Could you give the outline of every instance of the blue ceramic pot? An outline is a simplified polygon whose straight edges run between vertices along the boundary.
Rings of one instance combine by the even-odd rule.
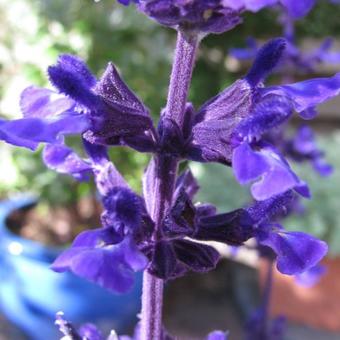
[[[36,200],[28,197],[21,197],[11,200],[0,202],[0,296],[0,303],[2,311],[10,320],[21,328],[33,340],[51,340],[60,338],[54,322],[56,312],[63,311],[68,319],[77,324],[92,322],[107,329],[114,328],[119,331],[123,331],[127,328],[136,323],[136,315],[140,309],[140,301],[142,281],[141,275],[136,275],[136,283],[132,293],[121,295],[115,295],[70,273],[56,273],[48,268],[62,249],[44,246],[38,243],[21,237],[12,233],[6,226],[6,219],[10,213],[17,209],[26,208],[36,204]]]

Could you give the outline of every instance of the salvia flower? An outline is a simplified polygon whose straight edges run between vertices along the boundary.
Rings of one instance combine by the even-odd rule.
[[[287,47],[283,59],[276,72],[283,75],[285,79],[294,74],[300,74],[305,75],[309,73],[317,71],[317,67],[321,64],[336,64],[340,62],[340,51],[332,51],[332,47],[334,42],[332,38],[326,38],[316,49],[309,51],[303,51],[296,43],[293,31],[285,34],[287,41]],[[241,61],[250,61],[254,59],[260,47],[256,40],[250,37],[246,41],[246,48],[233,48],[229,51],[231,56]]]
[[[80,134],[92,142],[107,145],[124,143],[123,138],[129,140],[131,136],[138,140],[131,140],[131,144],[147,149],[151,147],[153,143],[152,132],[152,122],[147,109],[121,79],[113,64],[109,64],[101,78],[98,82],[88,69],[84,62],[77,57],[70,55],[60,55],[56,65],[48,67],[48,74],[51,82],[57,91],[34,87],[24,90],[21,96],[21,107],[23,118],[7,122],[0,121],[0,138],[12,144],[35,149],[39,143],[57,144],[61,141],[63,136],[69,134]]]
[[[47,146],[47,160],[49,153],[59,154],[59,159],[77,157],[63,145],[63,135],[78,133],[91,144],[114,145],[128,145],[142,152],[146,151],[204,162],[219,162],[233,166],[235,176],[241,183],[256,182],[252,190],[255,199],[265,199],[293,188],[308,197],[308,191],[304,183],[293,173],[288,164],[276,148],[261,141],[263,135],[283,124],[296,109],[304,118],[314,116],[314,106],[338,94],[340,87],[340,75],[323,79],[315,79],[290,85],[264,87],[262,82],[279,62],[285,46],[285,40],[279,38],[271,41],[260,50],[253,66],[244,79],[239,80],[205,104],[195,113],[193,107],[188,105],[183,128],[181,128],[164,113],[156,132],[147,109],[127,87],[112,64],[110,63],[101,79],[97,81],[82,61],[75,57],[66,55],[60,57],[57,64],[49,68],[49,77],[60,93],[44,89],[30,88],[23,92],[21,103],[24,118],[12,121],[1,121],[0,126],[0,138],[12,144],[35,149],[40,141],[54,146]],[[77,158],[73,158],[73,165],[77,164],[79,168],[74,171],[74,177],[86,178],[88,174],[87,164]],[[281,178],[281,185],[275,184],[279,174]],[[260,160],[261,166],[257,167],[255,160]]]
[[[76,274],[114,291],[123,292],[128,290],[132,287],[134,280],[134,272],[142,270],[147,266],[149,271],[163,279],[173,279],[191,270],[197,272],[205,272],[214,269],[219,259],[219,253],[210,246],[191,241],[184,238],[194,235],[195,229],[196,209],[191,201],[198,188],[197,184],[189,170],[179,177],[171,209],[162,222],[164,226],[164,236],[155,242],[152,237],[154,224],[147,212],[152,204],[149,200],[150,195],[145,194],[145,200],[141,197],[132,192],[123,178],[109,160],[105,146],[97,145],[84,140],[84,145],[89,158],[83,159],[67,146],[61,143],[47,145],[44,150],[44,160],[47,166],[59,172],[67,173],[78,179],[82,179],[93,174],[105,209],[102,215],[102,228],[81,233],[74,241],[71,248],[67,250],[58,257],[52,267],[56,271],[70,270]],[[155,176],[153,172],[151,163],[151,171],[146,172],[145,188],[154,180]],[[149,259],[149,265],[146,259],[145,254]]]
[[[128,0],[117,0],[122,4],[127,5],[131,2],[136,3],[138,9],[153,19],[164,25],[178,29],[186,33],[195,34],[222,33],[233,28],[241,22],[241,15],[243,11],[247,10],[255,12],[265,7],[280,4],[284,6],[291,15],[297,18],[305,15],[313,6],[316,0],[302,0],[298,3],[288,0],[136,0],[132,1]]]
[[[317,71],[316,67],[322,63],[340,63],[340,55],[339,51],[331,51],[334,42],[332,38],[327,38],[315,49],[307,51],[298,46],[295,31],[295,21],[307,13],[313,6],[315,1],[311,1],[301,1],[297,2],[291,1],[281,1],[286,3],[279,18],[279,23],[283,26],[284,36],[287,40],[287,45],[283,60],[280,66],[277,70],[278,73],[281,73],[284,79],[293,78],[293,74],[300,74],[305,75]],[[249,37],[246,42],[246,48],[234,48],[230,50],[230,54],[234,57],[240,60],[253,60],[255,57],[260,47],[254,38]]]
[[[250,238],[254,237],[260,245],[271,248],[276,256],[277,266],[278,270],[283,274],[292,275],[304,272],[308,269],[314,267],[325,255],[328,249],[327,244],[306,233],[286,231],[281,225],[275,222],[287,212],[294,197],[293,192],[286,192],[286,193],[273,197],[267,200],[256,202],[248,207],[225,214],[212,215],[200,219],[195,237],[204,240],[212,240],[226,243],[230,245],[240,245]]]
[[[74,241],[71,248],[63,253],[54,263],[53,268],[58,271],[70,270],[111,290],[122,292],[132,287],[134,272],[146,268],[154,275],[165,280],[173,279],[183,275],[189,271],[206,272],[214,268],[219,260],[219,254],[213,247],[194,241],[216,241],[238,247],[251,238],[256,238],[259,243],[272,249],[277,256],[277,264],[280,271],[290,275],[302,272],[318,263],[327,251],[325,243],[303,233],[286,231],[276,223],[277,218],[288,210],[294,197],[291,191],[256,203],[248,207],[224,214],[217,214],[214,207],[206,204],[194,205],[192,201],[199,187],[190,171],[184,172],[178,179],[170,209],[161,222],[163,230],[156,240],[152,237],[154,225],[148,213],[154,203],[149,201],[155,177],[155,163],[151,162],[144,178],[144,199],[133,193],[119,173],[108,160],[105,147],[92,144],[86,141],[84,143],[89,159],[82,161],[89,165],[89,170],[94,174],[102,199],[104,210],[102,217],[102,228],[81,233]],[[74,176],[73,166],[78,171],[78,164],[74,165],[75,152],[72,157],[62,158],[49,158],[55,170],[67,171]],[[277,179],[280,186],[281,175],[278,171]],[[60,145],[53,145],[48,147],[60,149]],[[255,160],[258,164],[262,164],[260,160]]]
[[[121,293],[127,292],[133,286],[134,282],[135,272],[143,270],[147,264],[145,256],[141,253],[133,239],[133,232],[124,236],[125,228],[124,221],[117,218],[116,224],[98,229],[83,232],[77,236],[70,248],[62,253],[55,261],[52,266],[52,269],[59,272],[69,270],[76,274],[100,285],[110,290]]]
[[[81,159],[76,153],[67,147],[63,147],[72,157],[60,157],[60,144],[47,146],[44,153],[45,164],[60,172],[68,173],[74,176],[79,170],[79,164],[87,165],[86,170],[94,174],[104,207],[104,211],[102,215],[102,228],[82,232],[76,238],[70,248],[62,253],[55,261],[51,267],[56,271],[61,272],[69,270],[76,274],[100,285],[110,290],[122,293],[128,291],[134,283],[135,272],[143,270],[147,265],[147,259],[139,249],[137,243],[143,230],[148,229],[144,226],[146,213],[141,198],[131,191],[124,180],[108,159],[105,147],[93,145],[85,141],[86,150],[90,158],[86,161]]]
[[[203,162],[217,162],[232,165],[236,177],[241,184],[255,182],[252,191],[254,198],[261,200],[293,188],[305,196],[309,196],[307,186],[294,174],[289,165],[276,147],[261,140],[264,135],[280,126],[288,120],[295,110],[304,117],[310,117],[315,106],[338,94],[340,90],[340,74],[327,78],[314,79],[288,85],[264,87],[263,81],[280,61],[285,47],[285,39],[279,38],[271,41],[260,49],[252,67],[244,78],[237,81],[214,98],[205,103],[195,115],[192,107],[188,106],[187,115],[187,124],[191,126],[191,133],[177,138],[184,140],[184,156],[193,160]]]
[[[241,22],[240,15],[240,10],[232,8],[228,3],[222,0],[209,0],[205,1],[201,0],[192,0],[188,1],[178,0],[169,1],[157,0],[139,0],[137,5],[140,10],[163,25],[169,26],[190,33],[200,33],[204,34],[209,33],[221,33],[231,29]]]
[[[45,150],[45,163],[57,171],[67,173],[79,179],[79,162],[74,163],[74,158],[87,165],[86,171],[93,173],[100,193],[104,208],[102,215],[102,228],[83,232],[77,236],[71,247],[60,255],[51,267],[56,271],[64,271],[68,270],[113,291],[124,292],[130,289],[134,282],[134,272],[142,270],[147,267],[150,272],[159,277],[166,280],[181,276],[191,270],[197,272],[207,272],[215,267],[220,257],[218,253],[213,247],[187,240],[187,236],[194,236],[196,225],[196,209],[191,201],[198,188],[197,184],[189,170],[179,177],[171,209],[162,222],[164,226],[164,236],[155,242],[152,237],[154,225],[147,211],[148,205],[143,198],[133,193],[119,173],[108,159],[105,146],[100,146],[84,141],[85,147],[89,156],[89,160],[83,160],[67,146],[62,147],[73,156],[64,158],[59,156],[60,144],[47,146]],[[146,177],[153,177],[153,173],[147,172]],[[202,208],[197,209],[199,215]]]

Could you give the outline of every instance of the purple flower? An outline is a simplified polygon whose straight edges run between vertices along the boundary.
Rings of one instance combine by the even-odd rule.
[[[254,198],[259,200],[268,198],[273,195],[282,193],[289,189],[295,189],[305,196],[308,196],[308,191],[305,185],[293,172],[278,150],[266,143],[261,143],[261,138],[267,133],[280,126],[290,118],[294,110],[304,116],[317,105],[340,93],[340,73],[330,78],[313,79],[290,85],[263,87],[263,81],[280,61],[285,45],[285,40],[279,38],[269,42],[260,50],[252,67],[245,78],[237,81],[214,98],[206,103],[194,114],[189,106],[187,113],[188,121],[192,124],[191,135],[181,137],[184,141],[185,157],[202,162],[218,162],[232,165],[236,177],[242,184],[251,181],[257,181],[252,190]],[[280,176],[280,183],[274,184]]]
[[[187,171],[179,177],[171,209],[162,221],[163,237],[155,242],[151,242],[146,248],[146,253],[150,260],[150,264],[148,268],[149,272],[156,276],[165,280],[174,279],[183,275],[190,271],[201,273],[209,271],[215,268],[220,257],[219,253],[211,246],[195,242],[197,230],[197,222],[201,212],[200,207],[195,207],[191,201],[192,197],[198,188],[191,173]],[[185,239],[189,236],[192,240]],[[204,213],[208,210],[204,207]],[[146,178],[151,173],[147,174]]]
[[[308,75],[309,73],[317,71],[316,67],[321,63],[340,63],[340,53],[337,51],[331,51],[334,41],[330,38],[326,38],[316,49],[307,52],[298,46],[295,31],[295,21],[297,18],[289,11],[287,11],[280,16],[279,22],[283,27],[284,35],[287,40],[287,45],[286,50],[282,58],[282,61],[277,69],[277,73],[281,73],[284,79],[294,79],[294,74],[299,74]],[[250,37],[246,42],[247,48],[234,48],[229,51],[231,55],[240,60],[251,60],[255,58],[260,47],[258,45],[255,39]],[[303,1],[299,2],[292,2],[294,8],[298,8],[299,4],[303,5]],[[313,1],[310,1],[311,6]]]
[[[294,137],[286,141],[283,146],[286,154],[293,159],[298,162],[309,161],[313,166],[315,170],[322,176],[327,176],[331,174],[333,170],[332,166],[324,160],[324,152],[320,150],[317,144],[313,130],[309,127],[303,124],[297,131]]]
[[[140,10],[163,25],[169,26],[191,34],[195,34],[199,33],[203,34],[214,33],[221,33],[231,29],[241,22],[239,9],[234,9],[222,0],[192,0],[188,1],[178,0],[139,0],[137,5],[139,10]]]
[[[214,209],[207,208],[207,206],[193,206],[188,198],[182,191],[169,214],[164,221],[164,236],[162,240],[156,243],[148,255],[151,260],[149,269],[151,273],[164,279],[171,279],[182,275],[189,270],[203,272],[211,269],[217,264],[218,256],[211,247],[198,244],[188,240],[183,240],[183,237],[189,237],[193,240],[222,242],[234,246],[239,246],[254,236],[261,245],[271,248],[276,255],[278,269],[283,273],[291,275],[302,272],[317,264],[327,252],[327,244],[307,234],[298,232],[288,232],[275,222],[287,212],[295,196],[292,192],[287,192],[269,199],[257,202],[245,208],[222,214],[216,214]]]
[[[139,249],[137,244],[143,236],[146,228],[145,214],[146,214],[142,199],[132,192],[123,181],[123,186],[117,186],[121,180],[119,173],[114,169],[112,163],[106,161],[103,167],[98,166],[104,158],[99,157],[98,149],[103,147],[94,146],[96,154],[89,144],[87,148],[94,164],[88,168],[94,170],[99,190],[101,190],[103,204],[105,209],[102,215],[102,228],[83,232],[76,237],[71,248],[63,252],[52,265],[52,269],[59,272],[69,270],[76,274],[100,285],[110,290],[122,293],[128,291],[134,283],[134,273],[144,269],[147,265],[147,259]],[[74,171],[73,164],[73,158],[66,158],[55,168]],[[52,156],[53,164],[57,163]]]
[[[183,239],[194,235],[196,224],[196,215],[207,214],[207,207],[194,207],[191,200],[199,188],[190,171],[185,172],[178,178],[177,187],[171,209],[164,219],[164,237],[155,243],[151,238],[154,226],[146,211],[144,200],[131,191],[124,180],[108,159],[106,152],[106,147],[92,144],[84,140],[85,148],[90,158],[86,160],[81,159],[73,150],[60,144],[46,146],[44,153],[44,159],[47,165],[60,172],[68,173],[77,178],[83,179],[85,175],[93,173],[99,190],[102,196],[104,211],[102,215],[102,228],[81,233],[74,241],[71,248],[67,250],[57,259],[52,268],[57,271],[69,270],[80,276],[84,277],[114,291],[123,292],[129,289],[133,283],[133,273],[144,268],[148,264],[142,252],[146,254],[150,261],[148,270],[155,275],[164,279],[172,279],[182,275],[191,270],[197,272],[205,272],[214,268],[219,260],[219,253],[210,246]],[[154,177],[153,173],[147,173],[147,177]]]
[[[291,232],[287,231],[280,225],[274,222],[286,212],[287,212],[294,197],[291,191],[284,194],[279,195],[266,200],[257,202],[243,209],[239,209],[226,214],[219,214],[201,218],[198,223],[197,231],[195,235],[197,239],[223,242],[232,245],[240,245],[251,237],[255,237],[259,244],[271,248],[277,256],[277,266],[279,271],[285,274],[292,275],[301,273],[317,264],[325,255],[328,249],[326,243],[317,239],[310,235],[300,232]]]
[[[50,168],[60,173],[69,174],[73,176],[76,179],[80,181],[89,179],[89,176],[92,172],[92,166],[90,162],[85,160],[81,158],[70,148],[63,144],[49,144],[44,148],[43,155],[43,159],[45,164]]]
[[[108,227],[83,232],[77,236],[73,243],[71,248],[63,252],[55,261],[52,266],[52,269],[58,272],[71,271],[77,275],[95,283],[114,292],[123,293],[131,289],[134,283],[135,272],[143,270],[147,266],[147,261],[145,257],[138,249],[131,236],[123,237],[112,228]]]
[[[39,143],[58,143],[61,135],[74,134],[78,134],[87,130],[89,126],[88,118],[75,110],[75,103],[65,97],[63,98],[56,93],[45,89],[30,87],[23,92],[22,97],[22,107],[24,118],[8,121],[0,120],[0,138],[8,143],[29,148],[33,150],[36,149]]]
[[[121,79],[113,64],[109,64],[103,76],[98,82],[85,65],[79,58],[69,55],[60,55],[57,64],[48,68],[49,79],[58,91],[56,92],[42,88],[30,87],[23,92],[21,98],[21,107],[24,118],[8,122],[0,121],[0,138],[11,144],[35,149],[39,143],[59,144],[64,134],[81,134],[90,141],[102,144],[126,144],[138,145],[138,149],[153,149],[152,121],[146,108]]]
[[[275,222],[290,210],[295,197],[292,191],[287,191],[283,194],[259,201],[248,207],[223,214],[217,214],[214,207],[207,205],[192,205],[192,195],[197,191],[197,186],[189,172],[185,173],[178,181],[176,192],[171,209],[162,222],[163,237],[154,244],[146,246],[146,253],[150,260],[149,272],[164,279],[171,279],[183,275],[189,270],[203,272],[212,269],[218,261],[218,255],[211,247],[193,242],[197,240],[222,242],[232,246],[239,246],[251,238],[256,238],[260,244],[271,248],[277,256],[277,263],[280,271],[289,275],[300,273],[313,266],[327,253],[327,245],[313,237],[304,233],[286,231]],[[278,170],[270,177],[264,179],[272,185],[275,192],[275,185],[282,185],[280,176],[286,176],[287,172]],[[148,189],[152,190],[150,178],[154,176],[152,162],[144,179]],[[267,160],[262,160],[261,155],[253,161],[259,166],[253,168],[261,171],[268,166]],[[306,187],[293,176],[290,180],[298,182],[294,189],[307,195]],[[289,180],[283,177],[283,185]],[[247,170],[243,176],[248,176]],[[191,240],[185,240],[188,236]],[[261,196],[260,190],[257,194]],[[259,190],[255,185],[255,190]]]
[[[186,171],[178,179],[171,209],[164,219],[164,237],[156,242],[152,238],[154,225],[146,210],[150,208],[149,196],[148,192],[144,200],[132,192],[122,177],[109,160],[105,146],[96,145],[84,140],[84,145],[89,158],[85,159],[80,158],[73,150],[62,144],[48,145],[44,151],[44,162],[51,168],[59,172],[68,173],[78,179],[85,179],[93,173],[99,191],[102,196],[104,211],[102,215],[102,228],[80,234],[75,240],[71,248],[63,253],[53,265],[53,269],[59,271],[71,270],[76,274],[95,282],[109,289],[121,292],[129,289],[133,283],[133,272],[144,268],[147,264],[146,259],[140,251],[146,254],[150,260],[149,271],[161,278],[168,279],[175,278],[191,270],[198,272],[205,272],[214,268],[219,260],[219,254],[214,248],[183,239],[188,236],[192,236],[195,232],[196,209],[191,200],[199,188],[190,171]],[[144,189],[153,191],[151,184],[155,178],[151,161],[151,170],[147,171]],[[203,209],[207,215],[207,207],[197,209],[199,215]],[[136,265],[132,260],[136,256]]]
[[[151,223],[148,219],[142,199],[131,191],[122,177],[109,160],[104,146],[100,146],[84,141],[85,148],[90,158],[86,161],[82,160],[70,149],[64,146],[60,152],[61,145],[48,146],[45,150],[45,163],[59,172],[67,172],[74,175],[85,167],[86,172],[94,172],[97,186],[102,196],[104,211],[102,215],[102,228],[83,232],[75,238],[71,248],[63,252],[52,265],[52,269],[60,272],[69,270],[78,275],[96,283],[110,290],[122,293],[128,291],[134,283],[134,273],[144,269],[147,265],[147,259],[139,249],[138,244],[148,228],[152,228]],[[62,157],[66,151],[71,157]]]
[[[302,0],[298,3],[290,0],[134,0],[139,10],[140,10],[153,19],[164,25],[172,27],[188,33],[199,33],[203,34],[214,33],[221,33],[231,29],[241,22],[240,16],[243,11],[247,10],[255,12],[265,7],[280,4],[289,12],[292,17],[297,18],[304,16],[314,6],[315,0]],[[129,0],[117,0],[122,4],[127,5],[133,1]]]
[[[259,243],[269,247],[277,254],[277,268],[282,274],[292,275],[301,273],[314,266],[326,255],[328,248],[326,243],[317,239],[310,235],[300,232],[288,232],[283,229],[283,227],[278,224],[274,224],[270,225],[265,225],[255,231]]]
[[[234,150],[233,157],[233,168],[236,179],[242,184],[246,184],[253,181],[257,181],[251,186],[251,192],[254,197],[259,200],[267,199],[267,198],[281,193],[293,188],[302,195],[306,197],[310,197],[309,190],[306,184],[300,180],[297,176],[291,169],[289,165],[279,152],[273,147],[269,145],[260,144],[258,151],[252,149],[247,143],[243,143]]]
[[[112,162],[110,162],[106,147],[101,145],[96,145],[83,140],[85,148],[89,157],[88,159],[83,159],[72,149],[62,143],[56,144],[50,144],[46,145],[43,151],[43,159],[46,166],[60,173],[72,175],[76,180],[89,180],[90,175],[94,175],[97,187],[100,193],[104,196],[114,188],[117,187],[129,188],[124,179],[114,166]]]

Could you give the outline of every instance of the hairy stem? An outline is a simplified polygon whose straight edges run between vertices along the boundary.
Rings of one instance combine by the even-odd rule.
[[[175,184],[178,162],[175,158],[159,155],[153,159],[155,169],[154,188],[154,192],[149,194],[153,196],[153,200],[154,204],[151,212],[151,216],[155,223],[155,232],[153,236],[154,240],[156,241],[162,237],[162,230],[161,226],[163,218],[170,207]],[[141,318],[141,340],[157,340],[161,339],[162,327],[163,284],[163,280],[157,278],[145,271],[143,279],[142,311]]]
[[[187,100],[194,66],[196,53],[199,41],[198,36],[188,36],[179,31],[178,34],[176,50],[174,58],[173,65],[168,94],[168,99],[166,109],[167,116],[175,121],[179,127],[182,127]]]
[[[188,93],[190,85],[198,42],[197,38],[193,37],[187,38],[179,31],[170,83],[166,111],[166,115],[177,123],[181,128],[183,123]],[[148,193],[152,198],[153,205],[150,212],[152,218],[155,223],[155,231],[153,237],[155,241],[162,237],[162,222],[167,212],[171,206],[177,173],[178,160],[170,156],[159,154],[153,158],[155,169],[153,181],[153,193]],[[145,271],[143,279],[143,290],[141,320],[141,340],[160,340],[162,335],[162,317],[163,295],[163,280],[157,278]]]

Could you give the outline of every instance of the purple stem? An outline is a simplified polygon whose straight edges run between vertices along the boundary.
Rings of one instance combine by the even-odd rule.
[[[188,36],[179,31],[177,39],[177,44],[173,63],[172,74],[171,74],[166,111],[167,116],[175,121],[179,127],[182,127],[184,116],[185,108],[187,101],[195,61],[196,53],[199,42],[198,36]]]
[[[188,93],[191,81],[198,41],[197,37],[188,37],[179,32],[170,82],[166,111],[169,118],[173,119],[181,128],[183,123]],[[154,159],[156,166],[156,174],[154,180],[153,192],[148,194],[153,196],[154,207],[152,207],[151,216],[155,224],[155,231],[153,237],[156,242],[162,235],[162,221],[171,205],[177,173],[178,159],[166,155],[158,154]],[[145,271],[143,278],[143,289],[141,319],[141,340],[160,340],[162,335],[162,317],[163,295],[163,280],[157,278]]]
[[[295,36],[295,21],[287,14],[289,13],[285,13],[283,18],[282,20],[283,22],[284,36],[291,44],[295,44],[296,37]]]
[[[161,223],[167,211],[170,208],[175,184],[178,162],[175,158],[158,155],[155,157],[156,169],[156,175],[154,179],[154,192],[149,194],[154,196],[153,200],[154,204],[152,209],[151,216],[155,223],[155,232],[153,236],[155,242],[156,240],[161,238],[162,232]],[[145,271],[143,278],[142,313],[141,314],[141,340],[157,340],[161,339],[162,327],[163,284],[163,280],[157,278]]]
[[[262,319],[263,324],[262,326],[264,331],[268,329],[269,313],[270,303],[273,285],[273,261],[269,260],[268,263],[267,274],[264,289],[262,304],[263,320]]]
[[[155,339],[157,340],[161,339],[162,329],[162,318],[163,296],[163,280],[157,278],[145,271],[143,277],[143,288],[142,301],[141,324],[141,340],[148,340]]]

